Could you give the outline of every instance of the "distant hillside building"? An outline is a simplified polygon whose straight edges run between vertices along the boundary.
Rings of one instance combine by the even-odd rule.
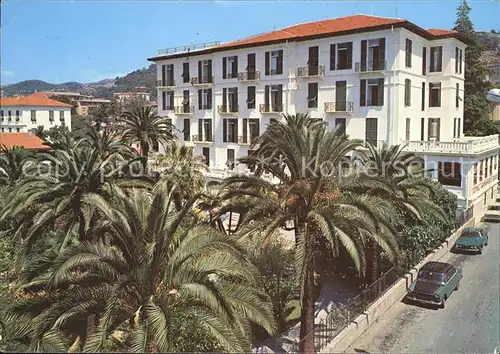
[[[149,102],[151,97],[149,92],[117,92],[119,93],[114,93],[113,96],[122,104],[133,99],[142,99]]]
[[[51,99],[44,93],[36,93],[27,96],[2,98],[0,100],[0,132],[5,133],[25,133],[30,132],[39,126],[43,126],[45,130],[60,125],[66,125],[71,131],[71,105]]]
[[[83,116],[88,116],[90,109],[98,107],[104,104],[108,104],[112,101],[105,99],[95,98],[94,96],[71,92],[44,92],[49,96],[57,96],[66,97],[72,102],[73,106],[73,113]]]
[[[491,51],[484,51],[481,56],[481,60],[483,60],[491,71],[491,73],[487,75],[485,79],[493,84],[500,84],[500,58],[495,52]]]

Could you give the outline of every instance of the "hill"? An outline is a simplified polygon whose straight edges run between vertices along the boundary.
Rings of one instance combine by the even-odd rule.
[[[144,87],[151,92],[152,97],[156,98],[156,64],[151,64],[149,67],[136,70],[122,77],[117,77],[114,79],[106,79],[93,83],[88,83],[70,82],[58,84],[54,84],[39,80],[28,80],[9,85],[1,86],[5,96],[24,95],[42,91],[67,91],[93,95],[97,97],[106,98],[111,98],[114,92],[135,91],[137,87]]]

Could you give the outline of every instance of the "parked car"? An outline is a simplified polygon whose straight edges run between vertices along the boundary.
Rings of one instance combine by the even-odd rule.
[[[476,252],[481,254],[484,246],[487,246],[488,242],[489,236],[488,232],[484,229],[479,227],[466,227],[462,232],[460,236],[456,241],[454,246],[454,250],[457,251]]]
[[[416,281],[411,284],[407,297],[408,300],[430,305],[437,306],[444,308],[445,302],[454,290],[458,290],[460,281],[463,277],[461,268],[455,267],[451,264],[443,262],[428,262],[419,270]]]
[[[483,219],[486,221],[500,221],[500,205],[495,205],[497,204],[488,206],[487,210],[484,215]]]

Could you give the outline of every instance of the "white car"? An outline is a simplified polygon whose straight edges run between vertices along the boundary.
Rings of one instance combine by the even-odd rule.
[[[500,221],[500,205],[489,205],[484,215],[484,220],[487,221]]]

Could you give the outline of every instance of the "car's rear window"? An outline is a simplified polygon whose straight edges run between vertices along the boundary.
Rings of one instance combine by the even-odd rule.
[[[479,232],[475,231],[464,231],[461,235],[460,237],[469,238],[480,238],[481,236]]]
[[[420,271],[418,274],[418,280],[427,281],[431,282],[440,283],[443,281],[444,281],[444,274],[440,273],[425,271]]]
[[[500,211],[500,205],[492,205],[488,207],[488,210],[491,210]]]

